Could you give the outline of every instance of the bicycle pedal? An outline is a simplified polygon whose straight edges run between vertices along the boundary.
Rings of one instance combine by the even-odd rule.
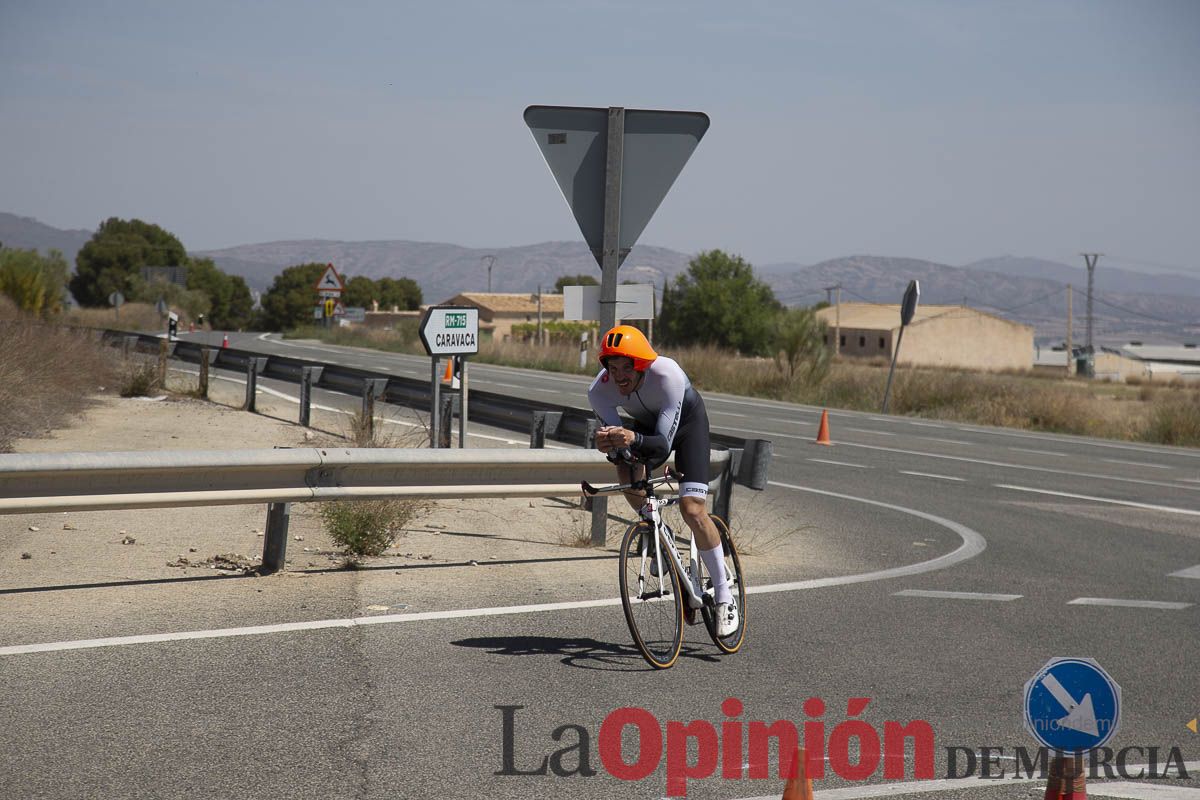
[[[689,607],[684,609],[684,616],[686,624],[690,626],[697,625],[700,621],[697,616],[697,610]]]

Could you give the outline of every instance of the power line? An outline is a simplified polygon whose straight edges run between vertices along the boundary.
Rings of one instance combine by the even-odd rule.
[[[1155,321],[1173,325],[1179,324],[1179,320],[1170,320],[1148,314],[1124,307],[1108,301],[1104,300],[1097,295],[1094,299],[1099,303],[1124,312]],[[1080,290],[1072,288],[1075,293],[1083,294]]]

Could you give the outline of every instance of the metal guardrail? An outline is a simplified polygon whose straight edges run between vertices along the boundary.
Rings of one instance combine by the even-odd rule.
[[[447,498],[576,496],[580,493],[580,480],[603,484],[614,480],[613,468],[600,452],[587,450],[497,449],[397,449],[303,448],[262,450],[23,454],[0,455],[0,514],[268,503],[269,507],[262,569],[268,573],[282,568],[286,549],[288,503],[391,497]],[[712,451],[710,467],[714,474],[722,474],[731,457],[728,451]]]
[[[387,381],[377,398],[386,402],[422,409],[430,408],[431,394],[428,381],[338,365],[334,363],[200,344],[184,340],[169,342],[167,353],[180,360],[200,364],[206,355],[210,363],[227,368],[248,371],[254,364],[254,374],[292,382],[300,382],[305,368],[310,368],[315,386],[360,395],[367,381]],[[519,433],[530,432],[534,414],[546,414],[541,437],[579,446],[587,440],[589,423],[595,415],[588,409],[556,405],[531,399],[514,397],[494,392],[471,389],[471,419],[475,422]],[[714,432],[709,435],[715,448],[745,451],[745,458],[735,456],[732,476],[735,483],[758,490],[766,487],[766,473],[771,454],[771,442],[764,440],[748,440]],[[107,340],[158,354],[164,339],[157,335],[108,330],[103,333]],[[248,390],[246,408],[253,408],[253,399]]]

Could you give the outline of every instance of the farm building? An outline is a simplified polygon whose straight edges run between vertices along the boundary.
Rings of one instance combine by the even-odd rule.
[[[925,305],[918,308],[912,322],[906,327],[897,363],[901,364],[966,368],[985,370],[1029,370],[1033,362],[1033,328],[962,305]],[[836,329],[840,355],[850,357],[891,359],[900,330],[900,306],[896,304],[844,303],[819,310],[816,315],[828,324],[826,343],[832,347]]]

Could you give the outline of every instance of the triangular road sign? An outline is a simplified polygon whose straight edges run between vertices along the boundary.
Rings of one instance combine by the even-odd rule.
[[[332,264],[328,264],[326,269],[316,284],[315,289],[319,292],[323,291],[330,292],[340,292],[344,290],[344,285],[341,278]]]
[[[699,112],[626,109],[622,162],[619,241],[620,259],[624,259],[652,217],[710,125],[708,115]],[[604,108],[541,106],[535,105],[525,109],[524,118],[574,215],[586,242],[600,263],[604,231],[604,209],[609,110]]]

